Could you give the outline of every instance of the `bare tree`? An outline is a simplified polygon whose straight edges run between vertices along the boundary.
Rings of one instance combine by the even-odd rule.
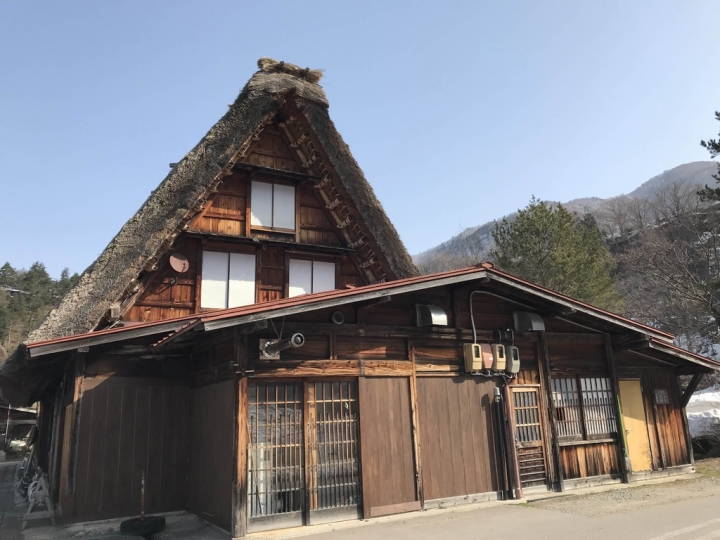
[[[679,335],[685,345],[700,352],[709,352],[712,342],[720,337],[718,326],[720,322],[720,218],[716,208],[702,201],[694,187],[672,184],[657,192],[652,200],[650,211],[644,214],[645,226],[639,230],[629,248],[619,259],[623,277],[621,285],[626,297],[628,314]],[[655,220],[648,222],[647,217],[652,214]]]

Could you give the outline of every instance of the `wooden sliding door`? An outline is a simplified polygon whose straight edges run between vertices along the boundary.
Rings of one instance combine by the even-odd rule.
[[[252,532],[355,518],[359,515],[361,504],[358,429],[358,398],[357,381],[324,381],[320,382],[299,382],[249,383],[248,388],[248,520],[248,530]]]
[[[305,493],[304,487],[303,388],[302,383],[251,383],[248,387],[248,427],[249,433],[248,464],[248,531],[258,531],[302,525]]]
[[[308,417],[307,422],[307,487],[309,498],[309,516],[310,524],[315,524],[342,519],[358,518],[361,498],[358,452],[359,437],[358,394],[356,381],[335,381],[331,382],[307,382]]]
[[[409,379],[404,377],[391,377],[365,378],[361,377],[359,382],[360,414],[362,449],[363,498],[364,517],[368,518],[420,509],[420,502],[417,500],[411,420]]]

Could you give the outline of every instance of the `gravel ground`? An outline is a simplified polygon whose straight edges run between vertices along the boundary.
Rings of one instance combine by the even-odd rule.
[[[685,500],[707,497],[720,494],[720,458],[696,461],[697,477],[655,484],[651,484],[584,495],[571,495],[528,503],[529,507],[558,511],[564,513],[593,517],[631,512],[645,507],[662,505]]]

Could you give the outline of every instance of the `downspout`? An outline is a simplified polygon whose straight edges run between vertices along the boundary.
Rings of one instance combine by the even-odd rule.
[[[495,409],[496,424],[498,436],[498,449],[500,453],[500,462],[502,465],[501,473],[499,476],[500,482],[501,500],[508,500],[508,484],[507,480],[508,476],[506,438],[504,407],[501,392],[499,387],[494,387],[494,398],[493,402]]]

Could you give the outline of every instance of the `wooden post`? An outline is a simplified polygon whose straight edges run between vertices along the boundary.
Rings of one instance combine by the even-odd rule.
[[[247,413],[248,409],[248,381],[247,377],[236,378],[235,393],[235,410],[236,414],[234,454],[235,468],[235,478],[232,495],[232,516],[231,531],[233,538],[245,537],[247,533],[247,506],[248,494],[247,471],[248,425]]]
[[[75,493],[75,473],[78,449],[79,441],[79,426],[81,417],[82,401],[82,386],[85,363],[85,354],[77,354],[75,357],[75,372],[74,383],[73,406],[73,424],[71,430],[70,443],[71,453],[68,465],[67,486],[67,492],[71,494]]]
[[[559,442],[557,431],[556,418],[554,403],[552,395],[552,387],[551,383],[549,355],[545,331],[539,332],[539,353],[540,359],[539,366],[541,373],[541,380],[544,384],[545,388],[545,397],[550,420],[551,441],[556,475],[559,491],[564,492],[564,482]]]
[[[686,389],[684,395],[681,391],[680,378],[677,376],[678,390],[680,397],[680,401],[681,415],[685,439],[686,439],[686,450],[688,454],[688,458],[691,465],[695,466],[694,455],[692,444],[692,439],[689,430],[689,426],[686,411],[686,406],[702,378],[703,374],[694,374]]]
[[[59,490],[59,477],[61,436],[60,426],[64,411],[63,406],[65,390],[68,383],[69,377],[66,371],[62,381],[56,393],[54,403],[50,449],[50,458],[48,470],[48,479],[52,502],[58,502]]]
[[[424,509],[424,497],[422,467],[421,450],[419,431],[419,422],[417,400],[417,387],[415,353],[414,346],[412,340],[408,339],[408,352],[412,367],[412,372],[410,378],[410,390],[412,429],[414,452],[414,459],[416,482],[416,496],[418,501],[420,501],[421,509]]]
[[[234,398],[235,419],[233,445],[234,477],[232,496],[231,533],[234,538],[244,537],[247,533],[247,504],[248,496],[247,473],[248,423],[247,415],[248,405],[248,380],[245,374],[247,354],[247,336],[236,327],[233,336],[233,340],[235,372]]]
[[[618,447],[617,445],[619,463],[622,477],[624,483],[629,483],[631,470],[622,414],[622,409],[620,401],[620,392],[615,360],[612,345],[611,337],[608,333],[604,333],[604,340],[606,359],[613,390],[613,400],[615,404],[616,424],[618,431]]]

